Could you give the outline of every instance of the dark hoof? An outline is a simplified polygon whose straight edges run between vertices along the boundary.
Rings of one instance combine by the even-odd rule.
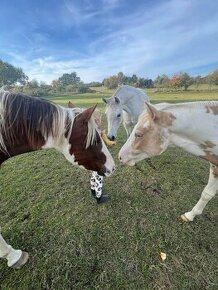
[[[11,266],[11,268],[18,269],[19,269],[24,265],[25,265],[29,258],[29,254],[26,252],[22,252],[22,254],[20,258],[16,263]]]
[[[106,195],[103,195],[99,198],[95,198],[97,199],[97,203],[100,204],[102,204],[108,202],[110,199],[110,197]]]

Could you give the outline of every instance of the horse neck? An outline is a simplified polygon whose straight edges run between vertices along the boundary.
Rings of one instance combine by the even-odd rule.
[[[50,134],[47,139],[45,144],[42,148],[42,149],[53,148],[61,152],[67,148],[65,147],[69,144],[68,139],[68,137],[70,134],[75,116],[75,114],[74,110],[65,108],[60,106],[58,106],[60,114],[59,117],[60,119],[55,122],[55,126],[59,126],[59,130],[56,131],[54,135]]]
[[[139,115],[142,111],[144,107],[144,97],[140,96],[139,92],[136,93],[135,91],[133,92],[132,90],[130,91],[127,90],[125,94],[125,92],[120,92],[119,99],[120,99],[121,105],[124,111],[126,111],[129,115],[134,116],[139,116]]]

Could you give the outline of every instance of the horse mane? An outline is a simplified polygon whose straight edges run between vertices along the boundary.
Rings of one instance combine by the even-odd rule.
[[[90,146],[94,144],[96,140],[96,131],[98,131],[97,126],[95,120],[95,119],[92,115],[88,122],[88,131],[86,141],[85,147],[86,149]],[[75,117],[84,111],[85,109],[77,107],[68,109],[68,110],[69,111],[73,112]]]
[[[88,131],[87,135],[85,148],[87,149],[87,148],[95,143],[96,139],[96,131],[98,131],[96,123],[94,118],[93,115],[92,115],[88,122]],[[74,112],[75,116],[76,116],[84,111],[85,109],[77,107],[70,109]]]
[[[133,93],[135,94],[133,94],[127,99],[123,99],[122,101],[126,103],[127,102],[133,98],[137,97],[135,96],[139,96],[139,97],[143,95],[144,97],[148,98],[148,97],[144,91],[142,89],[134,87],[129,85],[121,84],[121,86],[120,84],[114,93],[111,98],[116,97],[114,96],[119,97],[120,97],[119,94],[122,89],[128,89],[135,92]],[[149,99],[148,100],[149,102]]]
[[[88,132],[86,142],[86,147],[85,147],[86,149],[90,146],[94,144],[96,140],[96,135],[97,127],[94,117],[92,116],[88,122]]]
[[[17,134],[22,135],[28,140],[29,144],[33,144],[38,141],[41,136],[47,140],[50,135],[57,140],[64,131],[67,125],[69,127],[70,119],[66,121],[68,114],[61,107],[46,100],[28,96],[21,94],[16,94],[8,92],[1,91],[0,94],[0,150],[7,152],[7,146],[13,146],[15,143]]]

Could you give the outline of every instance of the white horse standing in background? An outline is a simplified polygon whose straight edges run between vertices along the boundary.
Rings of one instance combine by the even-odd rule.
[[[145,92],[141,89],[137,88],[127,85],[120,85],[111,98],[102,98],[106,105],[106,112],[108,127],[108,131],[107,135],[110,140],[115,140],[117,136],[117,131],[122,121],[128,137],[138,120],[139,115],[140,115],[144,108],[144,103],[149,101],[149,99]]]
[[[172,104],[160,104],[153,106],[147,103],[143,112],[140,116],[138,122],[134,128],[129,138],[119,152],[119,158],[122,163],[132,166],[139,161],[148,158],[159,155],[167,149],[171,145],[179,147],[210,162],[210,173],[208,182],[201,195],[200,199],[191,211],[187,212],[181,216],[184,221],[193,221],[196,215],[200,215],[208,202],[218,191],[218,101],[209,101],[207,102],[196,102]]]

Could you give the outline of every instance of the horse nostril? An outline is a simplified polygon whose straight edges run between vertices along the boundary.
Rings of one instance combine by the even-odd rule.
[[[122,161],[121,155],[119,158],[119,161]]]
[[[115,140],[115,136],[112,136],[111,139],[113,142]]]

